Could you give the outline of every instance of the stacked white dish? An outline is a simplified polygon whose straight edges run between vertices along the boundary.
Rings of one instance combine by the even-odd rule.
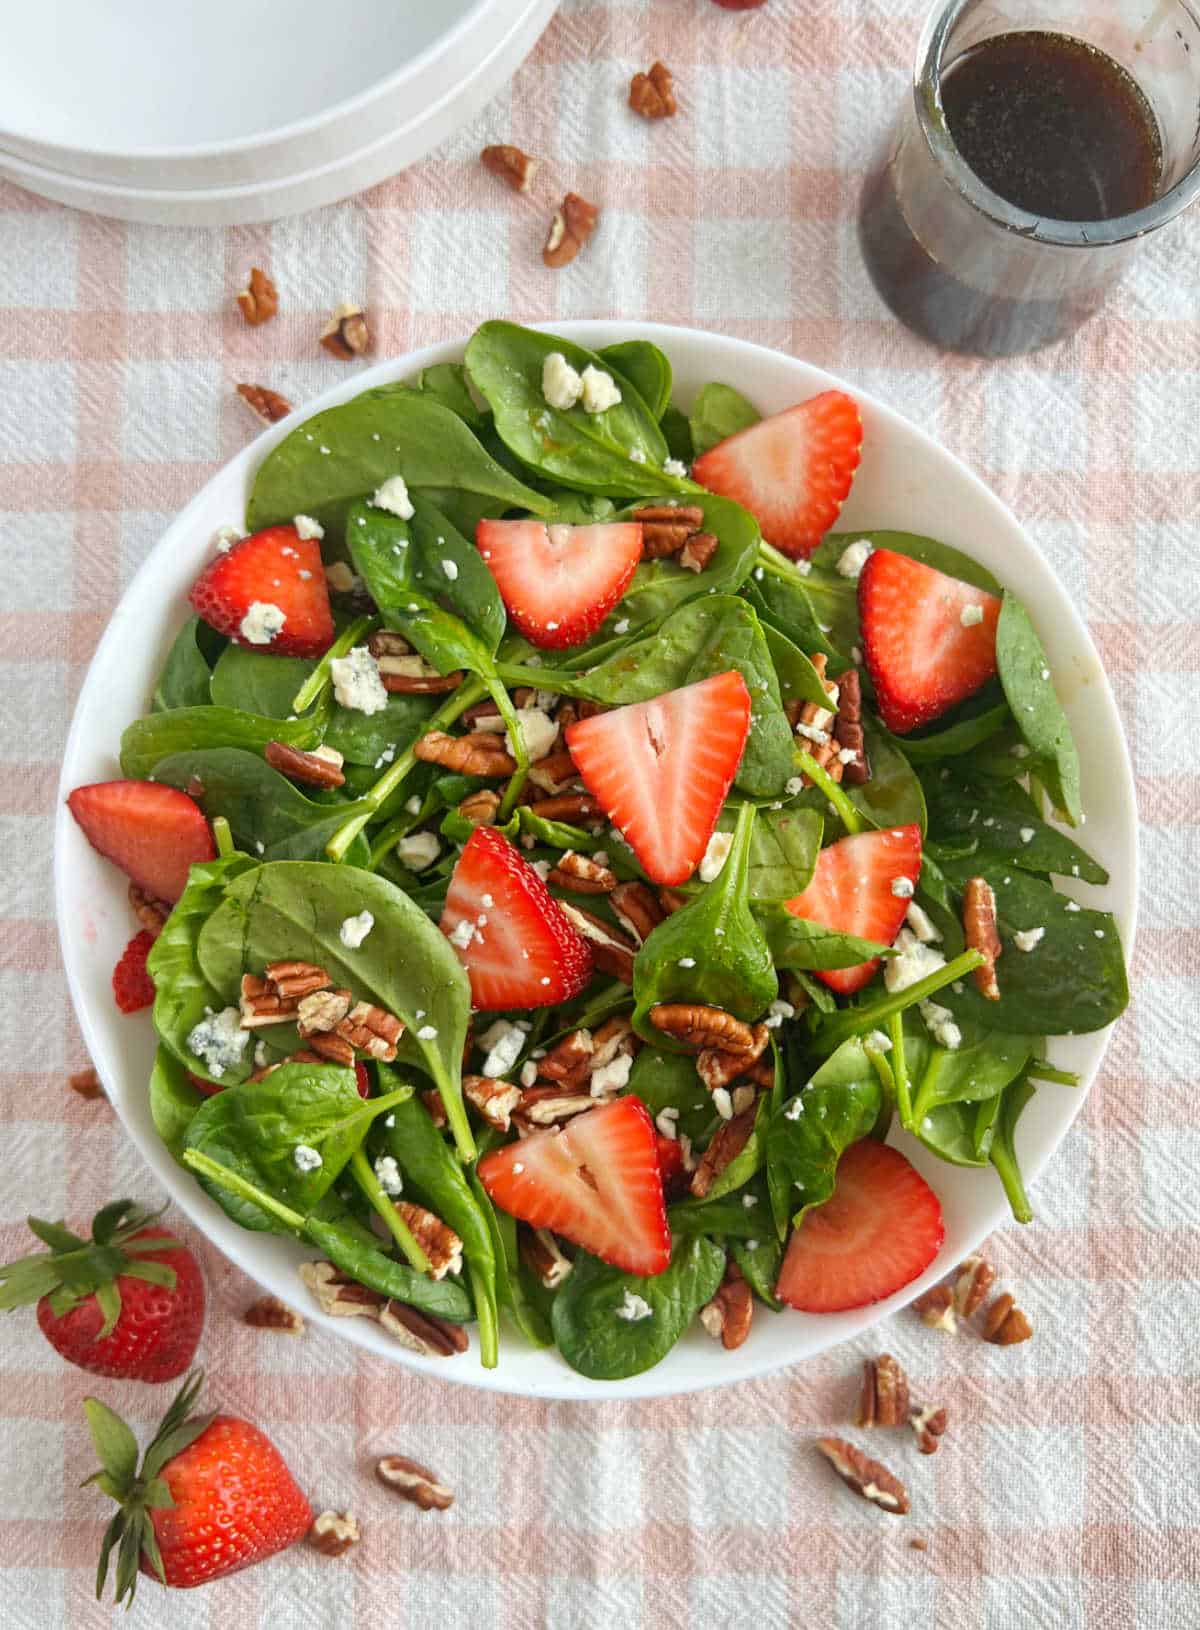
[[[125,219],[159,224],[226,225],[263,221],[333,202],[387,178],[429,151],[482,109],[512,75],[550,21],[558,0],[344,0],[335,9],[311,0],[208,0],[204,7],[146,6],[142,0],[46,0],[9,16],[0,67],[0,175],[55,201]]]

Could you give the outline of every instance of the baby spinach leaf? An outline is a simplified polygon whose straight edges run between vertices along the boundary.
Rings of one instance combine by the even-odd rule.
[[[521,1335],[535,1347],[544,1348],[552,1344],[553,1338],[549,1314],[552,1296],[529,1272],[520,1258],[516,1220],[508,1213],[497,1210],[474,1171],[467,1174],[471,1190],[491,1233],[496,1269],[496,1297],[498,1306],[508,1312]]]
[[[809,657],[787,637],[769,623],[762,623],[762,628],[778,679],[781,696],[785,704],[794,700],[811,702],[823,709],[828,706],[828,697],[819,675]]]
[[[211,700],[215,705],[257,714],[263,717],[285,720],[294,715],[293,699],[316,666],[315,661],[250,650],[231,642],[221,654],[213,671],[211,681]]]
[[[757,907],[755,915],[765,935],[776,967],[791,970],[823,970],[850,967],[890,953],[888,946],[829,929],[820,924],[794,916],[776,902]]]
[[[937,778],[924,781],[930,808],[930,823],[939,841],[946,842],[957,837],[973,839],[979,850],[1034,873],[1074,876],[1091,883],[1104,884],[1110,879],[1107,871],[1067,835],[1044,822],[1026,806],[1027,798],[1014,808],[1004,796],[986,787]]]
[[[222,815],[228,821],[240,848],[269,860],[318,860],[333,834],[350,815],[371,808],[366,803],[314,802],[256,754],[234,748],[218,748],[169,755],[155,766],[155,780],[183,790],[189,790],[210,821]]]
[[[755,1295],[775,1312],[781,1311],[783,1305],[773,1293],[782,1266],[783,1248],[768,1219],[764,1218],[758,1234],[750,1239],[731,1238],[728,1247],[731,1256]]]
[[[694,491],[692,483],[663,473],[667,449],[656,419],[631,382],[596,354],[558,336],[532,331],[511,323],[494,321],[479,326],[467,347],[466,362],[471,381],[490,404],[499,436],[524,464],[541,477],[570,488],[633,497]],[[622,402],[600,414],[587,414],[581,405],[564,412],[549,405],[542,392],[542,374],[546,356],[557,351],[580,373],[590,365],[611,374],[622,392]]]
[[[673,378],[670,360],[658,347],[645,340],[632,340],[603,347],[598,354],[605,369],[619,374],[633,385],[655,419],[661,420],[670,400]]]
[[[714,1200],[736,1193],[763,1168],[766,1157],[766,1139],[773,1112],[770,1094],[762,1094],[759,1098],[753,1129],[747,1142],[730,1163],[715,1178],[709,1190],[709,1199]]]
[[[802,1089],[789,1097],[773,1117],[766,1135],[766,1172],[773,1216],[779,1240],[785,1239],[789,1220],[797,1225],[811,1207],[822,1203],[832,1195],[838,1162],[846,1148],[868,1135],[875,1123],[881,1104],[880,1082],[858,1037],[849,1039],[830,1056]]]
[[[711,382],[702,387],[693,404],[689,417],[689,423],[695,456],[698,457],[726,438],[758,422],[761,416],[756,408],[733,387],[719,382]]]
[[[954,547],[931,537],[884,529],[827,534],[811,558],[815,570],[832,572],[846,547],[857,539],[867,539],[875,549],[883,549],[908,556],[938,571],[982,589],[994,595],[1000,595],[1003,591],[994,576],[976,560]]]
[[[869,780],[863,785],[847,788],[851,803],[877,828],[916,824],[925,832],[927,825],[927,811],[921,783],[902,750],[889,743],[868,714],[863,723],[866,748],[871,771]]]
[[[696,897],[653,929],[634,961],[634,1027],[643,1038],[673,1051],[676,1045],[652,1025],[648,1011],[657,1003],[698,1002],[720,1007],[744,1020],[757,1020],[777,994],[778,985],[769,947],[750,909],[747,882],[747,866],[756,811],[752,805],[742,805],[739,811],[731,848],[720,874]]]
[[[515,813],[520,832],[534,837],[538,843],[559,850],[582,849],[588,853],[596,841],[594,835],[581,828],[535,815],[528,806],[522,805]],[[610,861],[619,857],[610,856]]]
[[[727,1239],[752,1238],[766,1227],[771,1233],[765,1177],[760,1173],[755,1173],[735,1192],[727,1192],[716,1199],[688,1200],[669,1207],[668,1220],[673,1237],[700,1234]],[[744,1202],[748,1199],[752,1202],[748,1207]]]
[[[383,1295],[450,1322],[465,1323],[472,1317],[472,1305],[466,1289],[451,1277],[435,1281],[386,1255],[380,1247],[366,1243],[358,1231],[346,1227],[344,1223],[328,1221],[317,1213],[305,1218],[303,1235],[330,1260],[358,1282]]]
[[[186,889],[174,907],[148,956],[147,969],[156,986],[152,1020],[162,1043],[186,1069],[206,1079],[217,1080],[222,1084],[241,1079],[253,1069],[249,1048],[243,1064],[227,1071],[221,1078],[212,1077],[203,1060],[190,1053],[186,1044],[188,1036],[209,1010],[220,1010],[228,1000],[208,981],[199,964],[197,946],[200,929],[222,902],[226,886],[240,875],[256,869],[256,862],[244,854],[237,854],[192,866]]]
[[[1000,1177],[1015,1220],[1023,1224],[1032,1221],[1033,1213],[1026,1193],[1015,1145],[1015,1133],[1017,1122],[1037,1090],[1027,1075],[1006,1086],[1001,1102],[993,1136],[988,1151],[990,1160]]]
[[[698,1146],[705,1144],[717,1120],[711,1097],[698,1077],[694,1055],[666,1052],[656,1045],[647,1045],[640,1050],[634,1062],[627,1089],[628,1094],[640,1098],[653,1119],[665,1108],[679,1111],[675,1123],[678,1132]]]
[[[391,694],[385,709],[370,715],[336,704],[332,707],[324,744],[341,752],[347,764],[380,769],[380,758],[391,751],[398,755],[412,745],[426,730],[430,716],[436,709],[441,699],[438,695],[415,695]],[[404,797],[410,796],[411,788],[406,786]],[[375,780],[373,776],[368,779],[368,786]]]
[[[939,761],[969,753],[1002,731],[1011,722],[1009,710],[996,681],[991,682],[948,716],[949,722],[941,719],[920,734],[907,735],[903,738],[887,737],[891,745],[903,751],[911,764]]]
[[[207,627],[193,614],[186,621],[173,642],[154,690],[151,707],[156,712],[183,707],[203,706],[209,704],[212,670],[201,643],[202,631]]]
[[[627,1274],[582,1252],[577,1254],[572,1272],[556,1296],[552,1311],[553,1334],[562,1356],[573,1369],[593,1379],[622,1379],[639,1374],[657,1364],[680,1338],[698,1312],[713,1297],[724,1273],[725,1253],[709,1239],[697,1236],[675,1242],[669,1267],[659,1275],[648,1278]],[[623,1318],[620,1312],[635,1295],[650,1306],[650,1315],[639,1319]]]
[[[262,717],[227,707],[207,706],[187,706],[137,719],[126,728],[121,738],[120,761],[123,774],[132,779],[145,779],[153,773],[157,764],[168,755],[193,749],[231,747],[261,753],[269,741],[276,740],[298,748],[310,749],[321,744],[325,717],[312,715],[293,721]]]
[[[371,1001],[403,1020],[412,1046],[439,1089],[460,1151],[469,1159],[474,1147],[460,1095],[460,1068],[471,997],[466,975],[448,940],[401,890],[383,878],[354,868],[313,862],[275,862],[231,882],[225,900],[201,930],[198,955],[204,972],[226,1001],[236,1001],[242,972],[259,971],[274,960],[305,960],[327,969],[336,986],[350,988],[357,999]],[[366,909],[375,923],[361,947],[348,950],[340,940],[341,924]]]
[[[1016,598],[1006,592],[997,628],[996,655],[1000,681],[1017,727],[1034,756],[1042,762],[1038,772],[1052,798],[1072,827],[1081,824],[1080,770],[1078,756],[1067,718],[1055,692],[1046,655],[1027,612]]]
[[[813,809],[793,805],[781,809],[759,808],[752,835],[747,866],[747,886],[750,899],[760,906],[787,900],[804,891],[812,877],[821,845],[823,826],[822,816]],[[719,821],[720,830],[730,830],[734,818],[728,808]]]
[[[690,466],[695,455],[688,418],[674,403],[669,403],[660,418],[660,426],[666,442],[669,456],[678,460],[686,466]]]
[[[833,665],[833,672],[841,671],[848,661],[849,644],[843,651],[833,643],[826,630],[832,626],[819,619],[802,581],[766,572],[765,568],[757,567],[740,591],[764,624],[775,629],[805,654],[824,653]],[[851,594],[846,596],[853,621],[851,644],[857,629],[856,615]]]
[[[364,392],[348,402],[310,417],[269,452],[257,471],[247,509],[247,527],[252,531],[291,520],[298,512],[316,517],[334,542],[342,536],[349,508],[395,474],[403,475],[411,496],[433,489],[450,489],[481,497],[502,508],[515,506],[541,514],[549,507],[543,497],[512,476],[488,454],[466,423],[432,393],[389,387]]]
[[[454,413],[476,433],[482,432],[488,425],[490,416],[476,404],[468,385],[465,367],[459,363],[440,363],[423,369],[413,383],[413,388],[435,400]]]
[[[187,1127],[198,1110],[207,1100],[188,1080],[184,1065],[161,1043],[157,1050],[148,1090],[150,1112],[156,1131],[176,1161],[180,1159]]]
[[[967,1026],[960,1047],[950,1050],[938,1045],[931,1045],[920,1075],[915,1072],[912,1046],[906,1043],[906,1058],[913,1071],[912,1077],[915,1087],[912,1103],[912,1117],[915,1124],[934,1107],[953,1102],[978,1102],[1001,1092],[1025,1067],[1037,1043],[1038,1038],[977,1029]]]
[[[198,1151],[304,1215],[312,1211],[360,1145],[374,1116],[397,1105],[397,1094],[366,1100],[359,1097],[353,1070],[329,1064],[286,1063],[260,1082],[231,1086],[207,1100],[191,1119],[181,1143],[184,1149]],[[279,1219],[259,1206],[200,1176],[201,1183],[236,1222],[250,1230],[280,1232]],[[316,1151],[321,1160],[314,1170],[302,1170],[295,1157],[298,1146]]]
[[[950,1164],[972,1167],[982,1167],[988,1164],[987,1152],[980,1150],[977,1137],[977,1127],[981,1117],[990,1120],[1001,1100],[998,1096],[977,1103],[962,1101],[933,1107],[913,1128],[914,1135],[933,1154]]]

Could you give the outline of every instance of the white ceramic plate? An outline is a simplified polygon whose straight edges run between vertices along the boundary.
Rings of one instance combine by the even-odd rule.
[[[333,129],[324,125],[303,139],[292,139],[271,155],[258,148],[188,162],[186,166],[155,165],[148,185],[106,178],[121,166],[99,161],[73,170],[23,144],[0,136],[0,176],[58,203],[148,225],[224,226],[266,221],[325,206],[378,183],[418,160],[480,112],[516,71],[552,18],[559,0],[494,0],[486,27],[470,35],[470,50],[456,53],[452,70],[439,54],[440,69],[427,88],[428,102],[392,87],[383,101]],[[204,185],[183,185],[180,177],[204,175]],[[320,161],[306,168],[305,154],[316,153]],[[352,148],[342,139],[353,133]],[[373,115],[382,106],[382,121]]]
[[[57,911],[69,986],[93,1059],[122,1120],[162,1187],[223,1252],[263,1286],[368,1350],[441,1378],[522,1395],[596,1400],[661,1395],[726,1384],[797,1362],[869,1328],[941,1276],[1008,1218],[1007,1205],[994,1173],[945,1166],[901,1134],[897,1140],[939,1193],[945,1211],[946,1245],[927,1274],[887,1301],[856,1312],[826,1316],[761,1314],[746,1345],[731,1355],[695,1329],[651,1372],[620,1383],[591,1382],[571,1371],[554,1351],[535,1352],[507,1332],[498,1370],[484,1371],[472,1351],[449,1362],[408,1356],[366,1321],[321,1320],[297,1284],[296,1266],[311,1250],[237,1228],[172,1160],[154,1132],[145,1095],[155,1047],[149,1016],[123,1017],[111,1001],[110,972],[132,930],[124,880],[88,844],[62,804],[56,834]],[[1113,875],[1107,889],[1078,891],[1116,913],[1128,957],[1133,939],[1137,893],[1136,819],[1131,769],[1115,704],[1096,652],[1064,589],[1012,515],[968,470],[912,424],[860,391],[803,362],[740,341],[662,325],[605,322],[562,322],[557,330],[590,347],[642,336],[662,346],[674,364],[677,399],[686,404],[707,379],[729,380],[768,413],[840,383],[860,402],[865,428],[862,463],[841,524],[845,528],[889,527],[930,534],[967,551],[1021,593],[1043,638],[1081,752],[1087,845]],[[295,417],[265,433],[215,477],[176,520],[137,574],[102,639],[84,684],[67,745],[60,791],[120,774],[116,756],[121,729],[143,713],[166,651],[186,612],[186,592],[208,557],[215,528],[240,519],[253,474],[262,456],[296,424]],[[1083,1077],[1080,1090],[1044,1086],[1020,1123],[1018,1143],[1026,1177],[1035,1179],[1077,1115],[1106,1048],[1106,1033],[1055,1040],[1050,1056]],[[426,365],[461,357],[461,345],[444,342],[356,376],[308,405],[312,413],[388,380],[410,377]]]

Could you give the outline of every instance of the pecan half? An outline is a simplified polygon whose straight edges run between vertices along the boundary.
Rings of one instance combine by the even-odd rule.
[[[629,1018],[622,1016],[614,1016],[599,1026],[593,1034],[594,1049],[589,1066],[589,1073],[593,1073],[622,1053],[635,1057],[642,1044],[640,1038],[634,1033]]]
[[[324,788],[335,788],[344,785],[345,779],[342,769],[344,756],[334,748],[321,747],[310,752],[298,749],[282,742],[271,740],[264,749],[264,758],[269,765],[293,781]]]
[[[639,944],[643,944],[655,926],[665,919],[666,914],[652,890],[644,883],[632,881],[619,883],[610,896],[610,901],[617,919]]]
[[[738,1077],[748,1073],[749,1069],[764,1052],[769,1043],[770,1033],[765,1023],[752,1027],[752,1048],[748,1051],[730,1051],[714,1047],[704,1048],[697,1057],[697,1071],[703,1084],[710,1092],[725,1087]],[[769,1085],[773,1085],[773,1071]]]
[[[284,1000],[297,999],[314,991],[328,987],[332,982],[326,970],[316,965],[300,961],[280,961],[267,966],[264,971],[264,978]]]
[[[643,556],[649,560],[677,554],[692,537],[699,533],[704,523],[704,509],[694,505],[674,505],[664,504],[644,505],[633,513],[632,519],[642,525]]]
[[[433,1212],[410,1201],[394,1199],[392,1204],[429,1260],[432,1279],[441,1280],[449,1273],[461,1272],[463,1258],[463,1243],[460,1237]]]
[[[317,991],[301,999],[296,1010],[298,1032],[303,1039],[313,1035],[335,1031],[351,1010],[352,995],[348,989]]]
[[[299,1270],[300,1278],[315,1299],[321,1312],[328,1316],[341,1317],[363,1316],[377,1319],[388,1298],[360,1284],[328,1260],[317,1260],[301,1264]]]
[[[479,789],[462,800],[457,807],[458,814],[473,825],[494,825],[500,804],[500,795],[490,789]]]
[[[589,912],[562,902],[561,909],[575,928],[591,945],[595,968],[628,985],[632,984],[634,956],[637,948],[616,930]]]
[[[427,1355],[446,1356],[467,1350],[468,1338],[462,1327],[420,1312],[406,1304],[396,1302],[360,1284],[327,1260],[318,1260],[300,1265],[300,1276],[324,1314],[335,1317],[367,1317],[379,1323],[384,1330],[411,1350]]]
[[[834,738],[840,753],[854,753],[853,758],[843,760],[843,782],[848,785],[864,785],[870,778],[870,767],[862,724],[862,696],[860,676],[856,668],[850,668],[835,678],[839,696],[838,710],[833,725]]]
[[[909,1497],[903,1484],[886,1468],[843,1439],[828,1437],[817,1440],[816,1447],[846,1484],[855,1492],[891,1514],[902,1515],[910,1510]]]
[[[658,1004],[650,1009],[649,1017],[655,1027],[686,1045],[701,1049],[712,1048],[749,1055],[748,1062],[759,1055],[763,1048],[756,1046],[756,1034],[753,1028],[724,1010],[708,1005],[691,1003]]]
[[[502,738],[486,732],[475,732],[459,737],[453,737],[441,731],[432,731],[418,739],[411,750],[418,760],[437,764],[456,773],[484,777],[510,777],[516,769],[516,763],[504,749]]]
[[[617,886],[618,879],[609,868],[576,851],[568,850],[561,855],[557,864],[548,875],[547,882],[568,891],[587,894],[608,894]]]
[[[952,1294],[955,1313],[962,1318],[971,1318],[983,1304],[995,1280],[995,1270],[981,1257],[973,1255],[963,1260],[954,1281]]]
[[[559,209],[553,217],[542,253],[543,262],[547,267],[558,269],[573,261],[592,236],[598,220],[599,208],[575,193],[569,192],[565,196]]]
[[[104,1090],[95,1068],[89,1067],[68,1076],[68,1086],[83,1099],[93,1100],[104,1096]]]
[[[361,1539],[357,1520],[349,1512],[339,1513],[329,1510],[321,1513],[315,1520],[307,1535],[308,1543],[321,1554],[331,1558],[342,1555]]]
[[[480,154],[481,164],[494,176],[503,181],[513,190],[520,193],[527,193],[539,162],[512,144],[497,144],[485,147]]]
[[[564,747],[547,755],[530,767],[529,780],[535,788],[551,797],[557,796],[574,783],[578,783],[578,770],[568,749]]]
[[[947,1412],[944,1407],[926,1406],[910,1413],[909,1422],[915,1433],[919,1452],[925,1456],[936,1452],[941,1437],[945,1432],[948,1422]]]
[[[863,1378],[856,1423],[860,1427],[894,1427],[903,1424],[909,1416],[909,1386],[906,1374],[897,1360],[889,1354],[881,1354],[876,1358],[863,1360]]]
[[[396,1058],[396,1045],[405,1027],[397,1017],[373,1004],[359,1001],[336,1027],[336,1034],[358,1051],[364,1052],[380,1062],[390,1063]]]
[[[237,393],[255,415],[259,419],[267,423],[277,423],[292,412],[293,405],[288,399],[279,393],[265,386],[245,383],[239,383],[236,387]]]
[[[546,1289],[553,1290],[558,1288],[571,1273],[574,1264],[562,1252],[554,1235],[548,1229],[526,1230],[521,1231],[520,1252],[522,1259]]]
[[[749,1335],[753,1316],[753,1298],[750,1288],[733,1262],[728,1261],[725,1276],[714,1297],[700,1312],[700,1321],[710,1336],[720,1341],[726,1350],[735,1350],[743,1344]]]
[[[362,308],[351,304],[340,304],[321,331],[318,343],[330,354],[340,360],[349,361],[366,353],[370,346],[370,334]]]
[[[535,1087],[523,1091],[517,1113],[519,1119],[533,1127],[557,1125],[595,1107],[595,1100],[587,1093],[572,1092],[559,1086]]]
[[[298,998],[282,997],[268,980],[250,974],[243,974],[240,985],[240,1027],[247,1030],[279,1024],[294,1016],[298,1007]]]
[[[352,1044],[340,1035],[335,1033],[316,1033],[307,1038],[311,1051],[324,1061],[338,1064],[344,1067],[353,1067],[355,1060],[355,1050]]]
[[[380,1311],[379,1320],[381,1327],[410,1350],[422,1356],[450,1357],[467,1350],[469,1339],[463,1327],[396,1301],[388,1301]]]
[[[678,562],[682,567],[698,574],[704,571],[716,553],[719,547],[719,540],[714,534],[706,532],[696,532],[687,541],[678,555]]]
[[[983,1339],[995,1345],[1009,1345],[1024,1342],[1032,1337],[1032,1326],[1024,1312],[1017,1307],[1011,1294],[1003,1293],[993,1301],[986,1314],[982,1329]]]
[[[995,963],[1003,951],[997,928],[995,893],[989,883],[983,877],[972,877],[966,881],[963,893],[963,918],[965,941],[968,948],[980,952],[986,960],[974,969],[972,977],[982,997],[992,1001],[999,1001],[1001,994],[996,977]]]
[[[244,319],[249,326],[258,326],[272,319],[278,311],[278,296],[276,287],[270,277],[258,267],[252,267],[246,288],[238,293],[236,299]]]
[[[458,688],[464,677],[462,671],[443,675],[420,655],[414,652],[404,637],[390,629],[373,631],[367,641],[367,649],[376,661],[384,688],[392,694],[442,694]]]
[[[716,1178],[744,1148],[753,1130],[757,1111],[752,1107],[721,1124],[704,1152],[692,1177],[690,1187],[692,1195],[700,1199],[706,1198]]]
[[[656,60],[647,73],[636,73],[631,80],[629,95],[629,106],[637,113],[650,121],[673,116],[678,111],[673,89],[673,78],[669,70],[662,62]]]
[[[305,1321],[301,1315],[273,1295],[265,1295],[251,1304],[242,1315],[244,1323],[254,1328],[275,1330],[290,1334],[302,1334],[305,1329]]]
[[[913,1301],[912,1306],[925,1325],[953,1335],[958,1330],[951,1288],[943,1283],[933,1286]]]
[[[596,1047],[591,1031],[585,1028],[579,1028],[569,1033],[553,1046],[537,1063],[538,1076],[557,1083],[578,1083],[588,1074]]]
[[[568,793],[537,800],[530,805],[531,813],[543,819],[575,824],[594,821],[603,817],[603,811],[593,798],[583,793]]]
[[[424,1510],[446,1510],[452,1505],[454,1496],[448,1487],[440,1483],[432,1471],[405,1456],[389,1455],[377,1462],[376,1473],[382,1483]]]
[[[129,902],[140,927],[151,933],[154,938],[158,937],[172,908],[168,903],[151,895],[135,883],[131,882],[128,889]]]
[[[506,1081],[475,1075],[465,1075],[462,1080],[463,1094],[487,1124],[502,1132],[508,1131],[513,1113],[521,1099],[521,1089]],[[444,1116],[444,1106],[434,1088],[434,1093]]]

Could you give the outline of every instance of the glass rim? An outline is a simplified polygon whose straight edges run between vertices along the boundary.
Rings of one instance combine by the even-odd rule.
[[[1166,192],[1139,210],[1102,220],[1072,221],[1046,217],[1019,208],[988,187],[968,165],[953,140],[946,123],[941,94],[942,57],[954,27],[979,0],[949,0],[936,6],[926,22],[918,46],[912,86],[917,122],[935,160],[970,204],[1000,227],[1036,244],[1083,249],[1112,246],[1141,238],[1170,222],[1200,195],[1200,155]]]

